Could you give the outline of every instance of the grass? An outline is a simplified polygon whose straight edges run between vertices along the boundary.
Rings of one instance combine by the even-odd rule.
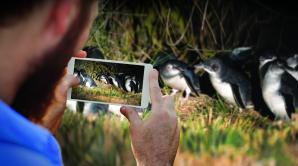
[[[76,87],[72,89],[72,98],[83,100],[89,100],[103,102],[110,103],[114,103],[132,105],[140,105],[141,103],[141,93],[136,93],[126,92],[112,86],[108,86],[100,82],[98,86],[93,88],[89,88],[81,86]]]
[[[298,121],[294,121],[286,123],[280,121],[274,122],[262,117],[253,111],[248,111],[240,113],[235,109],[225,104],[220,100],[208,99],[208,103],[202,104],[199,100],[206,100],[204,96],[199,98],[192,98],[186,103],[181,104],[178,100],[176,103],[177,108],[191,105],[192,109],[188,109],[188,112],[181,112],[178,110],[179,123],[181,130],[179,150],[175,162],[176,165],[194,165],[209,162],[214,164],[223,162],[227,165],[237,164],[242,165],[253,164],[272,165],[296,165],[295,154],[291,153],[297,149],[296,134],[298,130]],[[57,136],[62,148],[65,165],[136,165],[130,147],[130,140],[128,130],[128,123],[126,120],[120,121],[117,117],[101,116],[94,122],[90,122],[84,118],[81,114],[74,114],[67,111]],[[151,116],[149,111],[146,116]]]
[[[258,13],[254,13],[244,7],[238,6],[238,1],[228,1],[219,3],[207,0],[198,2],[194,0],[184,1],[180,5],[172,6],[164,5],[169,1],[151,1],[144,4],[145,7],[133,8],[126,7],[125,2],[118,4],[103,0],[100,6],[100,14],[93,26],[87,45],[94,45],[100,48],[107,59],[141,62],[152,62],[156,53],[166,48],[176,54],[179,59],[191,64],[200,58],[205,59],[212,56],[218,51],[229,50],[236,46],[254,45],[255,28]],[[238,109],[226,104],[218,97],[212,98],[202,95],[198,97],[192,97],[185,103],[181,103],[177,100],[176,105],[181,130],[179,150],[175,162],[176,166],[185,165],[271,165],[298,165],[296,157],[298,153],[297,135],[298,131],[298,115],[294,115],[292,122],[271,121],[261,116],[253,110],[246,111],[239,113]],[[82,165],[136,165],[132,154],[128,129],[128,122],[115,117],[107,116],[100,116],[96,121],[90,122],[80,114],[74,114],[70,112],[66,112],[60,128],[56,135],[61,145],[65,166]],[[199,54],[191,60],[188,54],[188,50],[194,50]],[[183,6],[186,8],[184,13],[180,10]],[[164,92],[169,92],[165,87]],[[150,112],[145,114],[150,116]]]

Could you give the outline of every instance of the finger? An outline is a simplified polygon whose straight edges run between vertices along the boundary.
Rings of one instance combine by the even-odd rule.
[[[81,58],[85,58],[87,55],[86,51],[84,51],[80,50],[78,54],[74,55],[74,57]]]
[[[176,114],[175,108],[174,97],[175,96],[169,95],[165,95],[167,96],[163,96],[163,103],[164,101],[163,105],[166,106],[167,106],[167,110],[170,112],[172,112]]]
[[[80,82],[78,78],[72,75],[66,75],[64,79],[64,84],[66,87],[68,89],[78,85]]]
[[[126,117],[132,126],[139,126],[140,123],[141,125],[142,120],[140,118],[138,114],[135,110],[135,109],[128,107],[124,107],[124,106],[120,108],[120,112]]]
[[[150,72],[149,77],[149,83],[150,93],[150,97],[152,104],[152,108],[156,107],[158,108],[160,104],[160,103],[162,100],[162,95],[161,90],[159,86],[158,79],[158,74],[157,70],[154,69],[154,70]],[[154,108],[153,110],[155,110]]]
[[[73,88],[71,87],[77,86],[80,82],[75,76],[71,75],[65,75],[63,79],[61,85],[60,83],[59,92],[57,93],[63,94],[61,95],[66,96],[67,94],[68,89]]]

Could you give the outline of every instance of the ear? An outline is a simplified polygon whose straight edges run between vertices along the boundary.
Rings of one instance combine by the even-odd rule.
[[[50,12],[48,19],[45,25],[46,25],[44,33],[46,36],[46,38],[47,42],[51,43],[56,41],[56,42],[60,40],[64,35],[68,29],[71,22],[72,17],[72,13],[71,11],[74,6],[71,0],[55,0],[55,1]]]

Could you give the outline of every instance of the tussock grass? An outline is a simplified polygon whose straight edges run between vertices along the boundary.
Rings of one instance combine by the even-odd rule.
[[[285,123],[280,121],[274,122],[262,117],[257,113],[252,111],[248,111],[240,113],[235,109],[231,109],[229,105],[224,104],[219,100],[210,101],[211,106],[200,106],[198,98],[191,98],[192,101],[197,101],[187,113],[183,113],[178,110],[179,124],[181,128],[181,132],[179,150],[175,163],[179,165],[189,163],[193,164],[203,162],[207,159],[215,165],[222,160],[227,160],[227,165],[238,163],[249,164],[256,164],[291,165],[295,164],[295,155],[290,153],[295,151],[296,140],[296,136],[298,129],[297,121]],[[63,120],[62,126],[59,130],[57,137],[62,146],[62,150],[66,166],[67,165],[135,165],[130,146],[130,140],[128,130],[128,124],[127,120],[121,121],[116,117],[106,116],[100,116],[96,121],[90,122],[80,115],[67,112]],[[143,118],[150,116],[150,112],[147,112]],[[176,102],[178,108],[182,103]],[[225,107],[225,112],[221,107]]]
[[[96,87],[92,88],[89,88],[81,86],[76,87],[72,89],[72,98],[83,100],[89,100],[102,102],[113,103],[123,104],[134,105],[140,105],[141,103],[141,93],[136,93],[126,92],[115,87],[111,86],[107,86],[103,84],[101,86],[101,84]]]

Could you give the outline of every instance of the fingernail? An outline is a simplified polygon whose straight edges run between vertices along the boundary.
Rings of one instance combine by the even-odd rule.
[[[127,107],[123,106],[120,108],[120,111],[123,115],[126,111],[126,108]]]
[[[120,108],[120,110],[121,114],[123,114],[126,118],[128,113],[127,111],[127,108],[123,106],[123,107]]]

